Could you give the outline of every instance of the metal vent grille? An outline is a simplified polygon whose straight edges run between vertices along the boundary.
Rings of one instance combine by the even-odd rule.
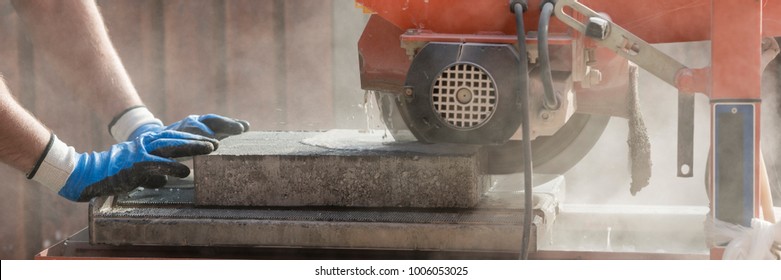
[[[491,117],[495,109],[497,97],[495,85],[493,78],[481,68],[475,65],[462,63],[453,65],[442,71],[434,83],[432,90],[432,98],[434,109],[444,121],[456,128],[467,129],[479,127]]]

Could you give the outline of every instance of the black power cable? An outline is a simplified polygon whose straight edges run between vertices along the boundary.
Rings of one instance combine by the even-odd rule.
[[[515,13],[516,19],[516,30],[520,56],[519,67],[519,73],[520,75],[519,84],[522,120],[522,146],[524,166],[524,215],[523,234],[521,252],[519,258],[523,260],[528,259],[532,217],[532,160],[531,155],[532,151],[530,138],[529,91],[528,57],[525,39],[525,31],[524,27],[523,14],[527,9],[527,1],[523,0],[510,1],[511,12]]]
[[[560,106],[560,101],[558,95],[554,92],[553,85],[550,63],[548,44],[548,32],[551,15],[553,14],[554,5],[551,0],[544,2],[539,20],[538,31],[538,59],[541,69],[541,78],[544,90],[544,100],[543,105],[545,109],[552,110],[558,110]]]

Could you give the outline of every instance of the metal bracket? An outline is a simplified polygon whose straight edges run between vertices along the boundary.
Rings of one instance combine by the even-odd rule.
[[[694,126],[695,98],[693,93],[678,92],[678,114],[677,161],[677,177],[693,177],[693,153],[694,131]]]
[[[579,32],[592,39],[598,44],[613,51],[671,85],[677,88],[689,88],[695,85],[695,80],[700,82],[702,76],[707,76],[707,71],[695,71],[691,70],[675,59],[655,48],[645,41],[611,21],[608,16],[598,13],[575,0],[558,0],[556,4],[554,11],[558,19]],[[693,159],[694,95],[690,93],[679,92],[678,107],[678,153],[677,176],[682,177],[693,177]],[[567,14],[564,10],[567,6],[572,10],[572,14]],[[585,23],[575,18],[582,16],[586,19]],[[703,92],[707,90],[697,88]],[[696,76],[694,74],[705,74]]]
[[[676,60],[655,48],[648,43],[611,21],[604,15],[596,12],[575,0],[558,0],[554,9],[556,17],[567,25],[588,36],[600,45],[612,50],[668,83],[675,86],[678,71],[688,68]],[[583,23],[564,11],[565,7],[569,7],[575,12],[583,15],[588,19],[588,23]]]

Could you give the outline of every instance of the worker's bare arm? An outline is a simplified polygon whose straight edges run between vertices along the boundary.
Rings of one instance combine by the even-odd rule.
[[[30,172],[33,167],[45,148],[50,139],[50,132],[28,112],[21,107],[13,98],[9,92],[3,80],[0,77],[0,121],[0,154],[0,161],[9,165],[23,172]]]
[[[126,109],[143,104],[110,41],[96,4],[93,0],[71,0],[67,1],[51,0],[11,0],[38,52],[36,59],[44,60],[47,66],[41,74],[48,80],[57,79],[63,82],[66,87],[64,91],[71,92],[80,98],[88,100],[101,119],[107,124],[115,116]]]
[[[0,161],[28,174],[28,178],[32,179],[73,201],[87,201],[96,196],[113,195],[129,191],[140,185],[159,187],[165,184],[164,177],[169,176],[186,177],[190,171],[188,167],[169,158],[171,157],[183,157],[207,154],[213,151],[217,145],[217,140],[191,134],[174,131],[164,131],[157,133],[147,133],[131,141],[113,145],[109,150],[102,152],[79,153],[61,141],[13,99],[4,82],[0,79]]]
[[[89,102],[103,122],[109,125],[109,131],[117,142],[132,140],[145,132],[165,130],[176,130],[199,134],[213,138],[220,138],[241,133],[249,129],[249,123],[216,115],[191,116],[181,122],[175,123],[173,127],[164,127],[162,122],[144,107],[110,40],[97,6],[94,0],[11,0],[16,10],[27,30],[35,48],[40,51],[35,54],[50,67],[44,68],[42,74],[46,79],[62,81],[65,85],[65,90]]]

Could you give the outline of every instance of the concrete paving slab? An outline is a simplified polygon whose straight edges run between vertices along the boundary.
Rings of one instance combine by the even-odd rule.
[[[478,146],[446,144],[396,143],[382,133],[362,133],[355,130],[336,130],[325,132],[252,132],[222,140],[219,150],[209,155],[194,157],[195,204],[203,206],[288,206],[405,207],[428,208],[473,208],[491,183],[488,176],[481,175],[478,163]]]

